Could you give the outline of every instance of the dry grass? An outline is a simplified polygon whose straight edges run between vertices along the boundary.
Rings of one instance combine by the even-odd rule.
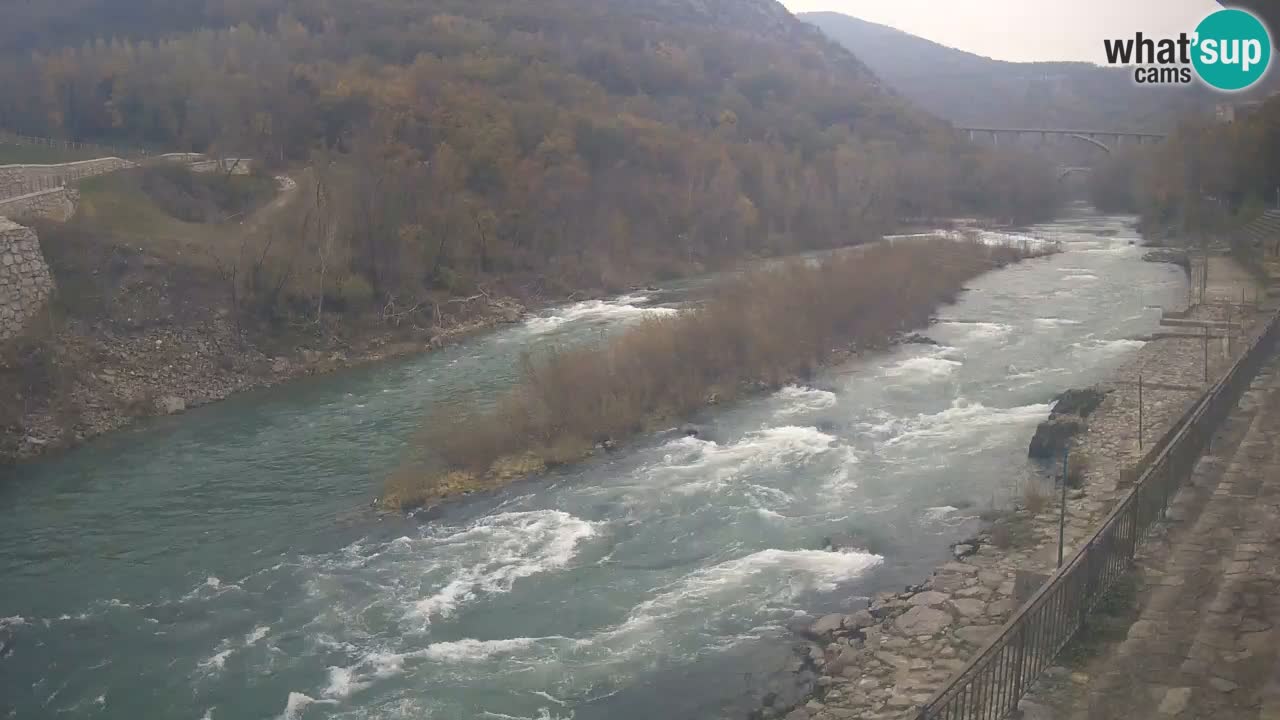
[[[73,221],[92,228],[100,236],[173,262],[195,267],[212,268],[214,251],[232,247],[244,231],[237,221],[221,223],[194,222],[175,217],[171,203],[161,202],[144,190],[145,179],[161,173],[180,177],[181,168],[145,168],[98,176],[79,182],[80,203]],[[258,178],[237,176],[225,179],[225,184],[237,193],[255,197],[259,203],[274,193],[272,182]],[[202,186],[220,182],[220,178],[199,177],[187,172]]]
[[[1028,515],[1011,511],[1007,513],[990,525],[989,532],[992,544],[1002,549],[1025,548],[1032,547],[1036,541],[1034,530],[1034,524]]]
[[[1076,489],[1083,487],[1085,483],[1086,478],[1091,466],[1091,462],[1088,456],[1081,453],[1069,455],[1067,464],[1066,483],[1068,487]]]
[[[1032,516],[1038,515],[1048,507],[1052,501],[1052,492],[1037,478],[1029,478],[1024,482],[1022,490],[1022,506]]]
[[[391,507],[416,507],[446,496],[441,482],[457,471],[471,474],[481,485],[497,475],[512,476],[506,458],[523,457],[534,470],[582,458],[602,439],[620,440],[703,407],[712,392],[724,402],[761,383],[772,387],[805,376],[847,348],[867,349],[887,346],[895,334],[925,324],[938,305],[953,301],[965,282],[984,272],[1034,254],[1026,248],[934,239],[878,244],[835,255],[820,263],[795,261],[746,274],[723,285],[704,306],[675,315],[645,320],[601,345],[561,349],[525,359],[522,381],[493,409],[429,422],[422,438],[428,454],[444,466],[444,473],[403,468],[389,484],[382,502]]]

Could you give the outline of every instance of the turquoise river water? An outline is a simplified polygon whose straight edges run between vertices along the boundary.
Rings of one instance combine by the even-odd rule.
[[[925,332],[941,345],[909,345],[831,368],[810,383],[704,413],[702,438],[663,431],[627,444],[620,451],[483,498],[470,498],[417,517],[379,516],[368,506],[425,414],[490,400],[513,380],[521,350],[553,343],[588,341],[651,312],[674,312],[680,293],[664,291],[566,306],[436,353],[251,393],[99,439],[55,458],[15,467],[0,480],[0,718],[238,719],[387,718],[611,719],[739,717],[785,674],[796,615],[857,608],[874,592],[921,580],[976,523],[977,510],[1006,496],[1028,470],[1026,443],[1057,392],[1101,380],[1133,353],[1187,288],[1181,269],[1143,262],[1128,219],[1079,213],[1032,230],[1064,241],[1064,253],[984,275]],[[824,551],[825,536],[857,537],[861,550]]]

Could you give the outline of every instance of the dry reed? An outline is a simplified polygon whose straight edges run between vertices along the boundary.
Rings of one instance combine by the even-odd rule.
[[[429,470],[415,463],[401,468],[388,482],[382,503],[395,509],[421,506],[470,489],[482,489],[584,457],[602,440],[618,441],[701,409],[714,394],[721,402],[762,386],[772,387],[804,377],[837,354],[886,347],[898,333],[924,325],[939,305],[953,301],[966,282],[990,269],[1046,252],[1018,246],[930,238],[871,245],[839,253],[819,262],[795,260],[744,274],[723,284],[705,305],[673,315],[646,319],[601,344],[557,349],[525,359],[521,381],[491,409],[429,421],[421,439],[436,468]]]

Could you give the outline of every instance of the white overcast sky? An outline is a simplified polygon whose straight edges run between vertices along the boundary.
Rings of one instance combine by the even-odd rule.
[[[1103,63],[1103,38],[1132,37],[1137,30],[1154,37],[1176,36],[1179,32],[1192,32],[1201,19],[1221,6],[1212,0],[781,0],[791,12],[833,11],[890,26],[939,43],[989,57],[1013,61],[1080,60]]]

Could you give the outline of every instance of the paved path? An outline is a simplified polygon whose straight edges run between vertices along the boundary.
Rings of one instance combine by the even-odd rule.
[[[1153,543],[1140,559],[1143,607],[1125,639],[1075,677],[1086,684],[1047,690],[1031,700],[1048,702],[1050,707],[1035,706],[1028,716],[1090,720],[1169,718],[1228,720],[1280,720],[1280,553],[1280,359],[1272,359],[1225,426],[1217,451],[1200,462],[1191,485],[1181,492],[1171,511],[1166,537]]]

